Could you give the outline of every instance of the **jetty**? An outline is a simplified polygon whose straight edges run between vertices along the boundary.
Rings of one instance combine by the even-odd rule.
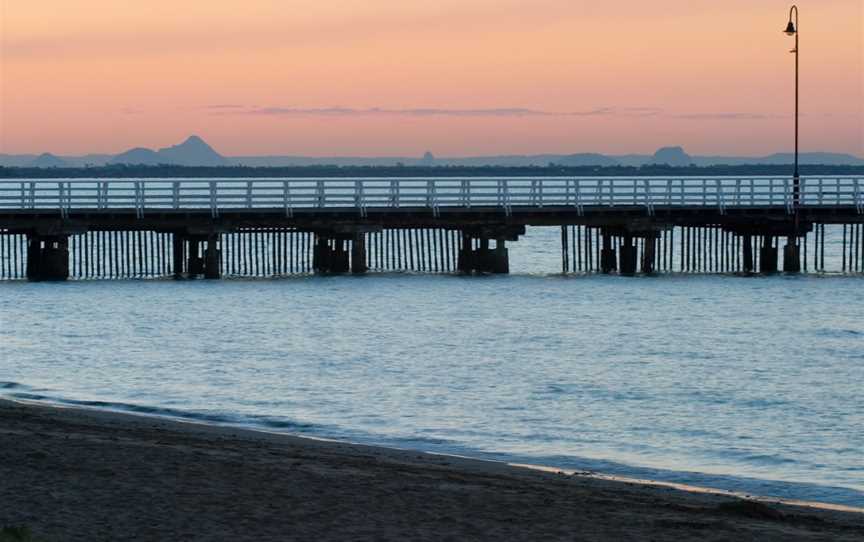
[[[668,272],[759,273],[825,271],[826,227],[842,228],[842,272],[864,272],[864,176],[855,176],[755,177],[480,177],[177,179],[0,179],[0,279],[55,280],[101,278],[272,276],[300,273],[366,273],[370,271],[411,271],[474,274],[510,272],[508,242],[517,242],[531,225],[560,227],[561,271],[568,273],[617,273],[628,275]]]

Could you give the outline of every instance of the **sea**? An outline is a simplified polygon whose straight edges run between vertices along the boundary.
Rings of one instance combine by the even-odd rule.
[[[561,273],[559,232],[552,228],[531,228],[519,242],[512,243],[510,276],[469,276],[411,273],[373,273],[363,276],[292,276],[263,279],[185,280],[76,280],[63,283],[0,282],[0,396],[418,450],[703,486],[757,495],[864,507],[864,276],[838,273],[761,276],[674,273],[631,277]],[[840,246],[830,245],[828,260],[839,258]]]

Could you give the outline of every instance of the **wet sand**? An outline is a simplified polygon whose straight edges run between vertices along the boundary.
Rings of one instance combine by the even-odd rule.
[[[864,511],[759,502],[723,495],[575,474],[547,472],[490,462],[186,423],[116,413],[52,407],[0,400],[0,526],[27,526],[37,540],[231,540],[675,540],[864,540]]]

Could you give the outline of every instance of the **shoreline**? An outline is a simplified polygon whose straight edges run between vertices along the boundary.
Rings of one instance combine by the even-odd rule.
[[[597,474],[572,473],[566,470],[390,448],[79,407],[58,406],[0,398],[0,503],[0,526],[25,525],[41,540],[114,539],[131,536],[156,540],[195,524],[182,538],[206,540],[313,538],[325,540],[358,539],[527,538],[569,539],[576,535],[587,540],[636,539],[678,540],[689,535],[707,539],[756,538],[766,540],[855,539],[864,533],[864,510],[838,505],[751,498],[721,491]]]
[[[219,416],[196,417],[193,413],[158,407],[101,401],[85,401],[60,399],[43,396],[28,396],[3,395],[0,385],[0,399],[17,403],[53,408],[77,410],[114,416],[162,420],[195,426],[220,428],[253,436],[263,434],[369,447],[376,449],[422,453],[435,456],[450,457],[532,469],[547,472],[581,476],[613,481],[672,488],[686,491],[749,499],[767,503],[775,503],[843,511],[864,513],[864,505],[860,506],[855,503],[828,501],[755,492],[745,488],[725,488],[704,483],[675,480],[685,474],[692,478],[710,476],[740,484],[742,479],[757,483],[763,482],[773,484],[794,483],[775,479],[743,478],[727,473],[705,473],[697,471],[660,469],[644,466],[629,465],[631,473],[626,472],[627,464],[621,463],[618,471],[570,465],[557,465],[553,463],[534,462],[531,458],[516,456],[512,454],[480,451],[474,455],[469,451],[442,451],[412,447],[408,448],[390,443],[366,442],[345,437],[295,433],[289,430],[248,423]],[[645,476],[645,470],[654,471],[659,477]],[[824,486],[831,489],[855,490],[841,486]],[[27,388],[23,385],[14,384],[10,389]],[[582,458],[586,461],[597,461],[597,458]],[[671,475],[664,478],[663,474]]]

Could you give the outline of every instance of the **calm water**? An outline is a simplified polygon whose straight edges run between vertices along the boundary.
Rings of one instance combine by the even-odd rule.
[[[358,277],[299,277],[275,280],[70,282],[62,284],[2,283],[0,291],[0,393],[25,398],[65,402],[374,443],[662,479],[770,495],[864,506],[864,277],[753,277],[670,275],[650,278],[566,277],[550,274],[561,268],[555,232],[534,230],[527,240],[513,245],[511,277],[480,277],[385,275]]]

